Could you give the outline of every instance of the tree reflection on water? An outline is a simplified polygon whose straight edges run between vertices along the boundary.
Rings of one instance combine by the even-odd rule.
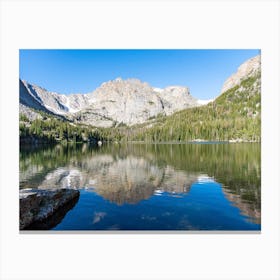
[[[239,208],[242,214],[260,225],[261,209],[261,183],[260,144],[246,144],[241,144],[128,144],[124,145],[116,144],[105,145],[97,147],[86,144],[45,146],[39,147],[21,147],[20,158],[20,188],[38,188],[43,189],[63,187],[81,188],[96,192],[105,199],[120,205],[125,203],[136,204],[140,201],[147,199],[160,192],[168,192],[174,194],[185,194],[189,192],[193,184],[203,178],[212,178],[222,186],[222,190],[226,199]]]

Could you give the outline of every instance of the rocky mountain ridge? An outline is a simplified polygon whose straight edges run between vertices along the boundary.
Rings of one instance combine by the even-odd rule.
[[[132,141],[160,142],[177,141],[188,141],[192,140],[199,141],[218,141],[241,142],[259,142],[261,139],[261,72],[260,55],[242,64],[236,73],[229,78],[225,83],[221,94],[210,103],[204,106],[182,110],[170,116],[155,120],[153,123],[145,123],[133,134]]]
[[[20,112],[26,115],[26,107],[54,114],[65,116],[73,121],[93,125],[99,127],[109,127],[113,125],[132,125],[144,122],[151,118],[161,115],[170,115],[176,111],[191,107],[200,106],[198,100],[191,96],[188,88],[180,86],[171,86],[163,89],[153,88],[149,84],[136,79],[129,79],[125,80],[119,78],[104,83],[92,93],[84,94],[73,94],[67,95],[50,92],[43,88],[38,86],[29,84],[25,81],[20,80]]]
[[[120,78],[102,83],[95,91],[85,94],[72,94],[66,95],[48,91],[41,87],[27,83],[29,82],[20,80],[20,113],[33,120],[39,117],[38,111],[42,111],[53,115],[62,117],[75,123],[79,123],[99,127],[108,127],[129,126],[144,123],[162,116],[169,116],[176,112],[186,109],[205,105],[217,99],[224,93],[236,86],[241,84],[243,80],[254,76],[260,72],[261,59],[259,55],[248,60],[241,65],[236,72],[227,79],[222,87],[221,94],[214,100],[198,100],[191,95],[188,87],[178,86],[170,86],[163,89],[153,87],[147,83],[141,81],[137,79],[130,79],[124,80]],[[260,83],[254,85],[260,89]],[[244,91],[242,87],[238,91],[240,92]],[[33,109],[37,110],[36,114]]]
[[[225,82],[222,87],[221,94],[234,87],[240,84],[242,80],[246,77],[247,78],[252,76],[256,74],[256,72],[260,71],[261,65],[261,57],[262,56],[258,55],[246,61],[242,64],[239,67],[236,73],[232,74]]]
[[[30,84],[26,81],[20,80],[20,103],[35,109],[51,112],[56,114],[63,115],[70,113],[74,113],[80,110],[91,102],[90,94],[73,94],[67,95],[54,92],[47,91],[47,90],[39,86]],[[40,105],[34,106],[32,102]]]

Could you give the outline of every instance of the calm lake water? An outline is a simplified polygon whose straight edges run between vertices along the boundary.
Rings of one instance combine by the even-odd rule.
[[[36,188],[41,189],[64,188],[74,188],[80,190],[80,198],[67,213],[62,213],[60,218],[51,229],[56,230],[261,230],[261,175],[260,144],[241,144],[129,144],[125,145],[115,144],[105,145],[98,147],[86,144],[45,146],[41,147],[21,147],[20,156],[20,188]]]

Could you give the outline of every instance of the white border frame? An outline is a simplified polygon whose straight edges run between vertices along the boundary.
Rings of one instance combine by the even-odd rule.
[[[0,247],[0,279],[7,279],[255,279],[280,279],[279,228],[279,141],[279,49],[279,2],[275,0],[216,1],[212,0],[183,1],[107,1],[53,1],[1,0],[1,93],[0,97],[1,145],[1,167],[0,220],[1,224]],[[246,48],[262,50],[262,234],[166,234],[162,235],[152,234],[55,234],[20,234],[18,228],[18,50],[25,48],[189,48]]]

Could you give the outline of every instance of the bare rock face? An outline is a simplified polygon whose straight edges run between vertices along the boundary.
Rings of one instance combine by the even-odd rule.
[[[161,89],[151,87],[148,83],[142,82],[137,79],[129,79],[125,80],[119,78],[104,83],[90,94],[76,94],[64,95],[53,92],[49,92],[45,89],[35,85],[32,85],[24,81],[20,81],[20,102],[25,105],[38,110],[43,110],[54,114],[66,116],[74,121],[99,127],[109,127],[121,125],[133,125],[142,123],[159,115],[170,115],[177,111],[196,106],[200,106],[200,102],[191,96],[188,88],[180,86],[172,86]]]
[[[20,81],[20,102],[32,108],[54,113],[55,114],[63,115],[76,112],[87,106],[91,103],[90,96],[89,94],[71,94],[69,95],[59,94],[55,92],[51,92],[39,86],[30,84],[25,81]]]
[[[65,205],[70,202],[75,198],[79,197],[79,190],[69,189],[43,190],[36,190],[26,189],[20,191],[19,197],[20,203],[20,228],[21,230],[26,228],[32,224],[37,222],[41,222],[52,216],[54,214]]]
[[[229,77],[225,82],[222,88],[221,93],[223,93],[235,86],[239,85],[243,78],[247,78],[253,75],[258,71],[260,70],[261,64],[261,56],[259,55],[257,56],[252,58],[243,63],[238,69],[238,71]]]
[[[158,97],[162,100],[161,101],[163,106],[163,110],[166,115],[170,115],[177,111],[192,107],[198,106],[199,105],[196,99],[191,96],[190,93],[189,89],[187,87],[177,86],[170,86],[161,90],[157,89],[156,88]]]
[[[142,123],[159,115],[169,115],[179,110],[199,105],[196,99],[191,96],[188,88],[177,86],[168,87],[164,89],[153,88],[149,84],[136,79],[132,79],[122,80],[120,77],[115,80],[104,83],[97,89],[93,92],[94,100],[90,106],[82,110],[75,115],[74,118],[79,121],[88,124],[92,124],[96,126],[110,127],[114,124],[125,124],[129,126],[132,125]]]
[[[25,82],[20,80],[19,82],[20,100],[20,104],[26,107],[33,108],[31,109],[39,110],[44,112],[51,113],[44,105],[39,97],[36,92],[32,91],[32,89],[31,85],[30,85]],[[25,113],[23,112],[21,111],[21,113]]]
[[[97,126],[111,126],[113,123],[131,125],[144,122],[151,117],[155,116],[163,112],[163,107],[160,99],[154,91],[152,87],[136,79],[123,80],[119,78],[118,79],[104,83],[97,89],[93,92],[94,100],[91,106],[82,111],[78,114],[83,122]]]
[[[19,110],[20,114],[21,114],[27,117],[28,119],[32,121],[36,119],[42,119],[43,117],[38,113],[34,111],[29,107],[22,104],[19,105]]]

